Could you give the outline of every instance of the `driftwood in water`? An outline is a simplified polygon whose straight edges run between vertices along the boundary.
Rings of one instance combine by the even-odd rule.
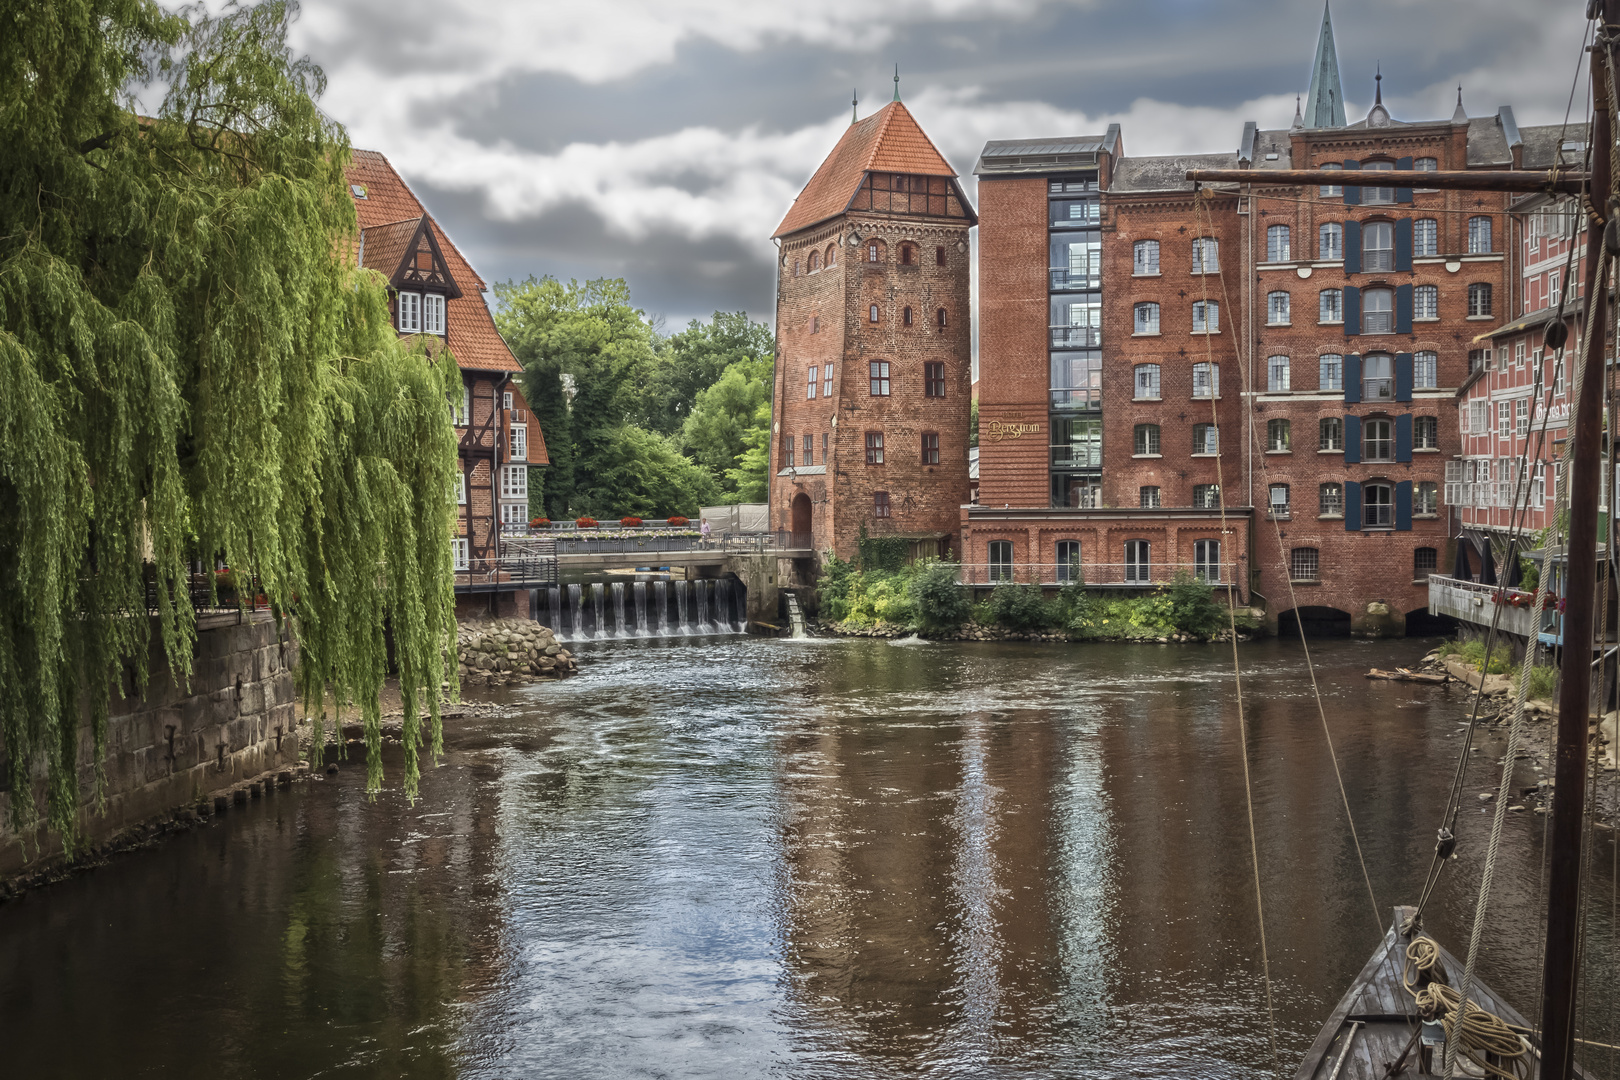
[[[1393,671],[1383,670],[1374,668],[1369,670],[1366,677],[1370,679],[1393,681],[1414,682],[1430,684],[1443,684],[1448,681],[1449,675],[1435,673],[1415,672],[1405,668],[1399,668]]]

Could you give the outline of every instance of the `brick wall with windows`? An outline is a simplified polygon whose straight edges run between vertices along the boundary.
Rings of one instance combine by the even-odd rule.
[[[971,337],[969,231],[977,221],[943,158],[915,148],[928,142],[901,103],[893,103],[847,130],[839,147],[812,179],[776,234],[782,248],[778,271],[776,372],[769,497],[773,527],[796,532],[807,518],[814,548],[852,558],[863,526],[871,534],[939,538],[946,549],[958,548],[961,507],[968,499],[967,450],[971,376]],[[814,464],[806,464],[802,448],[804,436],[813,435]],[[854,157],[868,168],[851,172],[844,167]],[[809,376],[811,366],[818,371],[813,395]]]

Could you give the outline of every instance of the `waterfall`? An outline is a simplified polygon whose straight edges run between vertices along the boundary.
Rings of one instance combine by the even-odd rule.
[[[747,605],[746,588],[739,582],[737,587],[734,591],[735,622],[740,632],[746,632],[748,623],[747,616]]]
[[[678,632],[684,634],[689,633],[687,614],[687,603],[688,581],[678,579],[675,583],[675,588],[677,607],[677,621],[676,625]]]
[[[582,586],[578,584],[567,585],[568,591],[571,620],[569,636],[570,640],[581,640],[584,636],[582,622]]]
[[[664,580],[659,580],[654,583],[654,624],[652,628],[654,632],[660,634],[664,633],[669,621],[669,613],[668,583]]]
[[[595,620],[593,631],[593,637],[606,637],[605,616],[604,610],[605,602],[605,590],[602,583],[593,583],[591,587]]]
[[[552,586],[547,589],[551,621],[550,627],[556,636],[563,637],[561,591],[558,586]]]
[[[637,636],[645,637],[649,635],[649,628],[647,614],[647,594],[646,583],[642,581],[635,581],[632,586],[635,614],[635,631]]]
[[[732,592],[730,579],[722,578],[717,584],[716,610],[717,618],[724,630],[729,631],[734,629],[732,616],[733,612],[731,596]]]
[[[625,588],[623,582],[613,582],[611,586],[613,597],[614,614],[615,618],[614,636],[623,638],[632,636],[627,626],[625,612]]]
[[[692,582],[693,608],[692,625],[694,632],[705,635],[709,632],[706,602],[706,581],[700,579]]]

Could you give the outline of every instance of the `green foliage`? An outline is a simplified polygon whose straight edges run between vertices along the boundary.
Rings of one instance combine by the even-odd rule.
[[[1503,674],[1507,672],[1512,658],[1505,647],[1493,648],[1487,665],[1483,641],[1472,640],[1464,642],[1449,642],[1441,646],[1439,651],[1441,656],[1455,659],[1487,674]]]
[[[921,628],[929,632],[948,632],[959,628],[971,615],[972,603],[969,591],[957,583],[959,567],[955,562],[943,560],[928,560],[916,566],[910,576],[908,593],[915,607]]]
[[[767,400],[756,410],[751,427],[743,433],[741,440],[744,448],[736,460],[737,465],[724,471],[725,483],[738,502],[762,503],[768,499],[768,478],[770,423],[770,406]]]
[[[1520,561],[1521,573],[1521,581],[1520,588],[1528,592],[1534,592],[1539,588],[1540,564],[1530,559],[1521,557]]]
[[[1183,570],[1178,572],[1169,588],[1169,596],[1172,604],[1171,621],[1180,633],[1209,638],[1227,628],[1228,619],[1226,607],[1215,600],[1208,584],[1195,580],[1191,574]]]
[[[890,536],[874,537],[869,536],[863,523],[860,529],[857,544],[859,562],[862,570],[898,573],[905,569],[911,548],[911,542],[903,538]]]
[[[677,514],[695,518],[701,505],[713,505],[719,496],[717,487],[709,473],[679,453],[669,438],[626,423],[605,433],[593,455],[593,470],[577,479],[573,502],[578,511],[608,520],[625,513],[648,518],[662,518]]]
[[[455,445],[444,397],[460,380],[450,356],[407,352],[391,328],[383,283],[351,262],[355,215],[342,172],[350,154],[345,133],[315,106],[325,76],[285,47],[290,3],[171,15],[138,0],[65,0],[9,8],[0,45],[0,445],[0,714],[12,793],[29,792],[34,763],[47,764],[47,821],[74,847],[80,710],[90,717],[99,794],[109,694],[124,669],[144,688],[153,629],[177,678],[188,675],[196,624],[187,596],[190,559],[257,577],[277,612],[295,614],[302,649],[297,681],[317,716],[326,694],[360,705],[370,752],[369,787],[381,784],[378,696],[385,669],[384,626],[392,628],[405,705],[406,792],[415,795],[419,694],[426,692],[436,753],[439,693],[454,635],[450,542]],[[169,87],[151,120],[136,117],[132,94]],[[23,830],[37,818],[32,799],[11,799],[12,825]]]
[[[1044,599],[1040,586],[1005,583],[994,588],[989,599],[990,613],[995,623],[1010,630],[1023,632],[1049,628],[1055,624],[1057,614],[1056,606]]]
[[[975,396],[970,403],[969,447],[979,447],[979,399]]]
[[[739,365],[752,372],[763,371],[764,401],[769,399],[775,335],[767,325],[750,321],[745,312],[715,312],[709,324],[691,321],[686,329],[658,341],[647,387],[643,395],[638,422],[651,429],[670,435],[684,430],[704,391],[719,382],[727,370]],[[710,466],[716,474],[733,462],[735,454],[720,467]]]
[[[1533,666],[1529,672],[1529,686],[1526,698],[1548,701],[1552,701],[1556,695],[1560,673],[1556,668],[1548,666]],[[1521,676],[1515,674],[1515,690],[1518,689]]]
[[[768,436],[772,365],[768,358],[761,360],[742,360],[728,366],[715,382],[698,393],[680,433],[681,447],[718,482],[724,481],[720,498],[738,502],[737,486],[728,479],[734,474],[753,491],[755,487],[738,467],[739,461],[752,445],[756,432],[763,431]]]

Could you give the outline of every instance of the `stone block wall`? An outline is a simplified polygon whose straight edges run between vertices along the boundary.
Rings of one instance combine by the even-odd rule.
[[[270,616],[230,615],[200,618],[194,668],[188,686],[174,683],[155,631],[148,689],[138,700],[116,696],[111,703],[106,742],[104,812],[96,810],[94,748],[87,716],[81,726],[78,757],[81,827],[88,842],[98,842],[129,826],[170,812],[261,773],[295,766],[298,756],[295,686],[291,671],[298,655],[295,641],[280,641]],[[60,853],[60,839],[40,826],[21,836],[9,826],[11,802],[20,793],[0,789],[0,876],[13,874],[42,858]],[[44,814],[44,761],[36,764],[32,797]],[[0,760],[8,752],[0,737]]]

